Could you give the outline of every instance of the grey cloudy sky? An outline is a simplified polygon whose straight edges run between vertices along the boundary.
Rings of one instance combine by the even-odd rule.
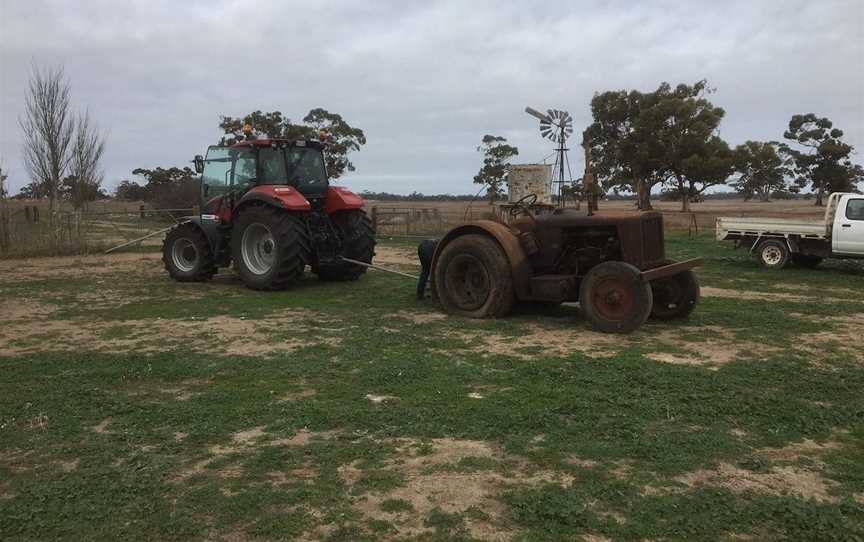
[[[526,105],[570,110],[577,133],[590,121],[589,103],[593,92],[619,88],[653,90],[662,81],[691,83],[705,77],[717,91],[711,99],[727,111],[721,134],[733,145],[748,139],[779,139],[791,114],[811,112],[830,117],[864,153],[864,1],[778,1],[512,2],[458,1],[393,2],[179,1],[68,1],[0,0],[0,155],[10,171],[13,190],[28,182],[21,158],[17,117],[21,114],[31,62],[49,65],[64,64],[72,84],[74,104],[90,111],[109,135],[105,164],[107,184],[111,187],[137,167],[186,165],[192,156],[219,139],[219,115],[239,116],[256,109],[277,110],[296,120],[318,105],[338,113],[367,133],[368,143],[353,159],[358,169],[343,181],[354,188],[398,192],[473,193],[472,178],[481,163],[475,147],[485,133],[505,136],[520,148],[520,162],[538,161],[550,152],[551,143],[540,138],[535,120],[522,112]],[[582,166],[577,152],[571,157],[575,170]]]

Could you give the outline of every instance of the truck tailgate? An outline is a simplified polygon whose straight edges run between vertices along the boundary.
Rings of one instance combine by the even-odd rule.
[[[803,237],[824,239],[827,235],[827,229],[824,221],[816,220],[784,219],[749,217],[718,217],[716,223],[716,235],[718,240],[723,240],[733,236],[780,235],[778,236],[795,235]]]

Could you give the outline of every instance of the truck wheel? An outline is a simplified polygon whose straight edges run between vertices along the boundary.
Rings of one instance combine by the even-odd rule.
[[[364,211],[358,209],[335,213],[331,218],[332,222],[342,236],[343,244],[341,256],[371,264],[374,254],[375,240],[374,231],[370,220]],[[362,266],[339,261],[338,263],[318,266],[317,273],[320,279],[324,280],[343,281],[356,280],[368,269]]]
[[[510,264],[504,252],[495,240],[485,235],[464,235],[453,240],[443,248],[434,268],[434,286],[439,300],[448,313],[474,318],[501,317],[511,312],[515,299]]]
[[[255,205],[242,210],[234,226],[232,234],[232,257],[236,271],[248,288],[262,290],[275,290],[289,288],[299,281],[310,258],[310,242],[306,224],[297,213],[282,210],[269,206]]]
[[[809,268],[817,268],[824,258],[817,256],[798,254],[793,254],[792,259],[793,263],[799,266]]]
[[[179,225],[170,230],[163,242],[163,254],[162,258],[165,268],[173,279],[182,282],[198,282],[210,280],[217,271],[214,257],[208,240],[203,231],[195,225],[187,222]]]
[[[593,327],[599,331],[610,333],[628,333],[638,329],[647,319],[652,310],[653,296],[650,284],[642,279],[640,271],[635,267],[624,262],[610,261],[599,264],[592,268],[583,279],[580,288],[580,304],[583,312]]]
[[[693,311],[700,298],[700,287],[695,274],[690,269],[669,277],[665,277],[651,282],[653,301],[651,316],[659,320],[668,320],[686,317]]]
[[[789,251],[785,242],[775,239],[771,239],[761,242],[758,248],[757,254],[761,264],[765,267],[771,269],[780,269],[786,266],[789,260]]]

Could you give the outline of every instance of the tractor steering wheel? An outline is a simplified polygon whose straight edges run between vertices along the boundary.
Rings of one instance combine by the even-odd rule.
[[[525,196],[513,203],[511,208],[509,211],[511,216],[514,217],[524,214],[531,217],[530,208],[538,201],[538,196],[532,193]]]

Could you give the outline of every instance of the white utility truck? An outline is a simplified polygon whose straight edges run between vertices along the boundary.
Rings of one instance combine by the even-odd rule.
[[[744,246],[759,259],[763,266],[776,269],[785,267],[789,262],[808,267],[815,267],[825,258],[864,258],[864,195],[851,193],[832,193],[828,200],[823,220],[811,220],[740,217],[718,217],[716,221],[716,236],[718,240],[734,240],[736,248]]]

